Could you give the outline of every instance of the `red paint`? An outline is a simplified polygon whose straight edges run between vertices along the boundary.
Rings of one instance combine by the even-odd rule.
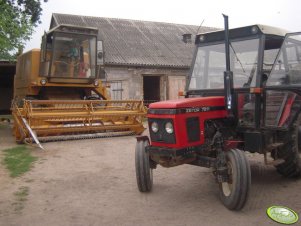
[[[225,118],[227,115],[227,110],[214,110],[216,111],[186,113],[173,115],[162,115],[148,114],[148,118],[169,118],[174,120],[174,128],[176,139],[176,144],[169,144],[158,142],[151,142],[151,146],[156,146],[174,148],[182,148],[192,146],[196,146],[200,145],[204,143],[204,122],[209,119]],[[203,97],[199,98],[191,98],[176,100],[159,102],[151,104],[150,107],[152,109],[171,109],[186,108],[218,106],[224,106],[224,97]],[[199,117],[200,127],[201,132],[200,133],[200,141],[194,142],[189,142],[188,140],[186,128],[186,119],[192,117]]]
[[[224,144],[225,149],[228,150],[237,148],[238,144],[240,144],[244,142],[245,141],[235,140],[226,140]]]
[[[287,101],[283,112],[281,118],[279,122],[279,126],[282,127],[290,115],[291,113],[291,109],[294,101],[296,97],[296,94],[293,94],[293,96],[287,99]]]
[[[224,100],[224,96],[218,96],[216,97],[206,97],[190,98],[174,100],[163,101],[150,104],[149,108],[150,107],[152,109],[170,109],[185,108],[198,107],[217,106],[224,106],[225,104]]]

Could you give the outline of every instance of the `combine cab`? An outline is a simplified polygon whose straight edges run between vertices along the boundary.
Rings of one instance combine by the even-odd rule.
[[[301,161],[300,157],[301,129],[301,33],[287,34],[282,30],[266,26],[257,25],[228,30],[227,16],[225,19],[225,31],[219,31],[197,35],[196,40],[196,49],[186,89],[186,99],[153,103],[148,110],[148,120],[150,132],[150,138],[145,136],[137,138],[136,153],[136,172],[138,188],[142,193],[151,191],[153,183],[152,171],[158,164],[164,167],[171,167],[186,164],[212,168],[219,190],[221,202],[228,208],[232,210],[240,210],[246,203],[251,184],[251,171],[245,152],[258,153],[263,154],[265,163],[274,165],[279,173],[287,177],[297,177],[301,175]]]
[[[103,53],[102,42],[97,40],[98,29],[60,25],[44,35],[42,41],[41,50],[34,49],[18,57],[16,73],[14,81],[14,98],[12,106],[12,112],[14,120],[14,134],[18,143],[45,140],[59,140],[122,135],[142,133],[144,129],[142,123],[143,117],[147,114],[142,101],[135,100],[123,101],[110,101],[106,89],[100,78],[104,73],[103,66]]]

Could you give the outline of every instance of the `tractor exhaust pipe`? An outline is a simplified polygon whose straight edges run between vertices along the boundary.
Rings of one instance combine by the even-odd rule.
[[[229,115],[233,115],[233,73],[230,69],[230,48],[229,35],[228,16],[223,14],[224,19],[225,37],[225,46],[226,66],[226,71],[224,71],[224,80],[225,98],[225,102],[226,108],[229,114]]]

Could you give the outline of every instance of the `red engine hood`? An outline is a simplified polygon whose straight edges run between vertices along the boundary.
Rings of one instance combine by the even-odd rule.
[[[151,109],[168,109],[187,108],[199,107],[210,106],[224,106],[225,104],[224,100],[224,96],[217,96],[213,97],[204,97],[190,98],[174,100],[163,101],[150,104],[149,107]]]

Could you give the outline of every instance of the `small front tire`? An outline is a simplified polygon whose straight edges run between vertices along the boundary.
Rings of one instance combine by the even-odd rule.
[[[152,170],[150,166],[150,158],[148,153],[145,148],[145,147],[149,146],[149,141],[147,140],[139,140],[141,141],[137,141],[136,146],[135,155],[135,159],[136,175],[138,188],[140,192],[149,192],[152,190],[153,180],[153,175]]]
[[[220,192],[220,198],[222,202],[228,209],[233,210],[239,210],[243,208],[247,200],[251,184],[251,175],[250,166],[248,161],[243,151],[236,149],[232,149],[226,152],[226,158],[228,171],[229,181],[225,182],[219,184]]]

